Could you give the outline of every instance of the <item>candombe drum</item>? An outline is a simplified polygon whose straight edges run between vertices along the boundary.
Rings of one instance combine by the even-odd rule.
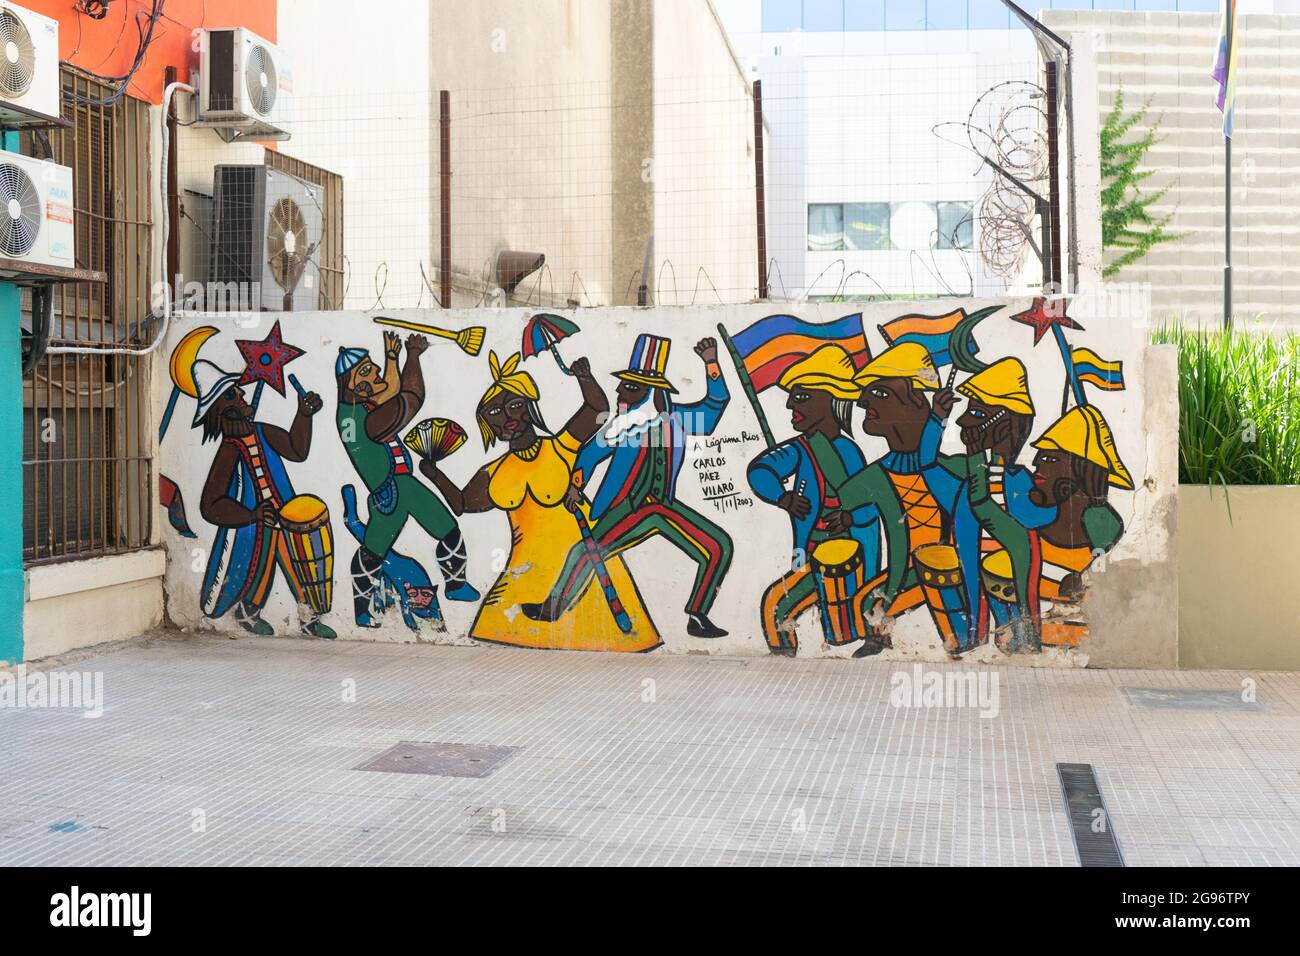
[[[859,640],[867,636],[867,630],[855,598],[865,585],[865,567],[860,543],[852,539],[833,539],[819,543],[812,551],[811,563],[817,586],[824,633],[827,643],[838,646]]]
[[[299,495],[287,502],[280,511],[280,525],[285,537],[292,572],[309,607],[319,615],[329,611],[332,603],[333,567],[333,540],[328,510],[324,501],[312,495]]]
[[[981,562],[981,582],[995,626],[1000,635],[1009,634],[1006,644],[1006,650],[1020,650],[1038,643],[1033,636],[1033,623],[1024,619],[1018,601],[1011,558],[1007,550],[996,550],[984,557]],[[999,638],[999,644],[1005,643]]]
[[[934,543],[920,546],[913,551],[913,561],[930,614],[949,654],[958,654],[971,649],[974,645],[969,626],[970,618],[956,549],[949,544]]]

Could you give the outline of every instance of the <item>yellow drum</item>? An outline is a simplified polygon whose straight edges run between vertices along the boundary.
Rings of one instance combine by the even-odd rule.
[[[1023,613],[1019,601],[1010,554],[1005,550],[997,550],[987,555],[981,562],[981,582],[998,635],[997,639],[1000,646],[1011,652],[1039,650],[1041,646],[1036,623]]]
[[[827,642],[833,645],[844,645],[867,637],[867,630],[854,600],[865,584],[865,569],[862,548],[859,542],[848,538],[827,540],[817,545],[812,551],[811,564],[817,585],[824,631]]]
[[[319,615],[329,611],[332,603],[333,563],[333,540],[328,510],[324,501],[312,495],[299,495],[287,502],[280,511],[280,526],[283,532],[290,557],[290,568],[309,607]]]
[[[947,651],[951,654],[958,654],[970,649],[975,643],[970,627],[970,614],[957,552],[952,545],[936,543],[919,546],[913,553],[913,561],[927,605]]]

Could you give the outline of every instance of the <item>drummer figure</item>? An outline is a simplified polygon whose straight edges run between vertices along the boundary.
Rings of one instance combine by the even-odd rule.
[[[312,418],[323,406],[317,393],[299,393],[295,415],[288,430],[258,422],[238,383],[241,375],[224,371],[205,359],[196,359],[191,371],[199,401],[192,427],[202,427],[202,441],[220,441],[199,501],[202,518],[219,528],[200,593],[204,614],[217,619],[233,608],[236,621],[246,630],[257,635],[273,635],[273,627],[261,617],[279,567],[304,615],[300,625],[301,632],[330,640],[337,634],[319,618],[330,609],[308,592],[294,565],[281,518],[281,509],[296,496],[283,461],[301,462],[307,459],[312,439]]]
[[[852,526],[858,509],[875,505],[885,537],[887,567],[864,587],[860,597],[867,610],[879,605],[890,619],[924,603],[924,595],[911,556],[918,546],[940,542],[942,535],[942,513],[936,497],[942,490],[934,484],[946,479],[949,491],[953,482],[947,473],[936,467],[945,423],[955,401],[951,390],[940,387],[938,373],[928,350],[920,343],[904,342],[885,350],[856,374],[854,381],[862,389],[857,405],[864,411],[863,432],[886,439],[890,451],[852,476],[838,489],[840,508],[825,515],[828,530],[839,535]],[[882,629],[866,637],[853,657],[875,656],[891,644],[888,632]]]
[[[839,536],[831,533],[825,516],[841,506],[835,490],[865,467],[864,457],[852,438],[851,414],[862,389],[852,380],[857,368],[848,352],[837,344],[826,344],[787,370],[777,384],[789,395],[786,404],[796,436],[762,453],[748,465],[747,478],[757,497],[788,512],[794,541],[791,570],[767,588],[761,604],[762,628],[771,653],[793,657],[797,650],[796,619],[818,602],[818,591],[809,558],[815,546],[833,537],[846,536],[857,542],[866,574],[872,578],[879,570],[880,532],[878,510],[869,504],[850,513],[851,524]],[[837,643],[831,634],[826,635],[828,642]]]

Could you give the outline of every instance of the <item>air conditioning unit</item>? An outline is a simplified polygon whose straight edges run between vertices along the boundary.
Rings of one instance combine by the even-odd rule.
[[[293,91],[293,72],[287,54],[247,29],[200,29],[199,102],[195,126],[216,128],[227,139],[286,140],[291,136],[284,127],[291,114]]]
[[[299,311],[319,309],[320,290],[318,253],[323,233],[323,188],[264,165],[219,165],[214,174],[210,281],[222,284],[227,301],[237,292],[241,309]]]
[[[48,266],[74,267],[75,234],[72,169],[54,163],[10,152],[0,152],[0,258]]]
[[[66,124],[61,117],[58,25],[57,21],[10,3],[0,1],[0,126],[12,128]]]

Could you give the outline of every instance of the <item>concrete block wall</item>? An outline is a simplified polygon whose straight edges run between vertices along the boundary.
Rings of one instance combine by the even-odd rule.
[[[1042,21],[1055,31],[1092,33],[1098,68],[1098,112],[1103,121],[1121,87],[1128,110],[1150,101],[1149,119],[1160,123],[1160,138],[1147,155],[1147,167],[1158,171],[1146,184],[1151,190],[1169,189],[1152,212],[1173,215],[1169,228],[1184,238],[1158,247],[1145,258],[1115,275],[1115,280],[1150,284],[1153,322],[1178,317],[1192,323],[1221,322],[1224,254],[1224,146],[1211,66],[1220,23],[1218,14],[1107,12],[1052,10],[1042,12]],[[1244,15],[1239,17],[1240,60],[1233,160],[1234,313],[1240,322],[1257,319],[1265,326],[1300,327],[1300,258],[1294,253],[1300,240],[1300,172],[1295,159],[1300,145],[1300,16]]]

